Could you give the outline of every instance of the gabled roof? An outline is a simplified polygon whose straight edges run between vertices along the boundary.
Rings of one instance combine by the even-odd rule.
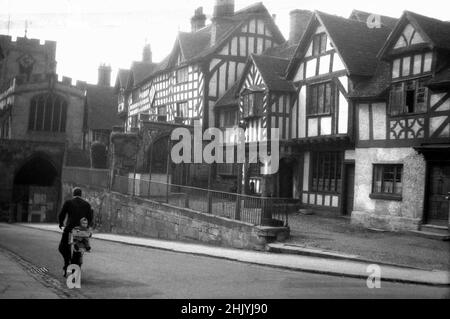
[[[408,11],[404,11],[396,26],[380,51],[378,55],[381,59],[386,54],[389,49],[394,45],[404,28],[408,23],[412,24],[414,28],[418,29],[421,34],[430,45],[439,49],[450,50],[450,22],[443,21],[421,15]]]
[[[359,10],[353,10],[349,18],[349,19],[353,19],[361,22],[365,22],[366,23],[371,15],[374,15],[374,13],[371,13]],[[375,14],[380,17],[380,20],[381,24],[393,30],[398,21],[398,19],[383,15]]]
[[[268,89],[272,91],[281,91],[288,92],[295,91],[293,86],[291,82],[286,80],[283,78],[286,70],[289,64],[289,60],[277,57],[268,56],[264,55],[251,55],[252,60],[259,71]]]
[[[102,129],[107,130],[112,130],[113,126],[121,124],[117,115],[117,102],[113,87],[96,85],[90,84],[86,84],[86,100],[88,112],[87,119],[88,130],[98,130]]]
[[[131,66],[130,71],[130,75],[128,79],[128,88],[132,88],[133,87],[140,83],[153,73],[156,68],[158,64],[138,61],[134,61]]]
[[[292,73],[296,68],[300,59],[302,59],[308,47],[312,35],[318,25],[322,23],[331,42],[343,61],[349,75],[371,76],[375,72],[377,65],[377,54],[387,38],[391,30],[387,27],[382,25],[381,28],[368,28],[366,23],[353,19],[349,19],[316,11],[315,10],[314,17],[310,22],[298,46],[293,59],[288,69],[288,77],[292,76]]]
[[[237,106],[238,104],[238,98],[240,83],[239,81],[236,81],[232,87],[227,91],[225,93],[215,104],[214,108],[220,107],[233,106]]]
[[[116,80],[114,88],[116,93],[121,89],[125,89],[128,83],[128,81],[130,74],[130,70],[126,69],[119,69],[116,78]]]
[[[179,32],[173,48],[171,52],[153,71],[151,75],[147,76],[147,79],[173,67],[175,63],[176,56],[181,53],[185,65],[205,58],[219,50],[230,38],[236,30],[237,30],[252,17],[258,16],[266,18],[267,24],[274,37],[281,43],[285,42],[284,37],[274,22],[266,7],[260,2],[237,11],[233,15],[217,19],[212,23],[201,29],[193,33]]]
[[[293,53],[292,47],[286,45],[282,45],[277,49],[272,48],[261,55],[251,55],[248,59],[242,75],[240,79],[216,102],[215,107],[237,106],[238,102],[238,97],[241,86],[245,80],[246,74],[252,64],[256,66],[262,77],[267,88],[272,91],[283,92],[295,92],[295,89],[291,81],[285,80],[284,75],[289,64],[289,59],[283,57],[286,56],[290,57]]]

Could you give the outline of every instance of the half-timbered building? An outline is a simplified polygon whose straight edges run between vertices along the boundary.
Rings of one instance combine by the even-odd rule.
[[[292,81],[296,89],[296,98],[291,105],[288,137],[295,146],[294,150],[298,154],[293,165],[296,172],[293,176],[293,196],[302,200],[303,206],[319,211],[335,212],[333,214],[351,214],[353,201],[354,166],[355,165],[353,128],[354,122],[354,114],[349,95],[359,82],[372,76],[377,66],[377,52],[381,49],[391,30],[381,21],[377,28],[370,28],[366,22],[353,18],[348,19],[316,11],[303,36],[287,71],[287,80]]]
[[[355,192],[354,209],[351,219],[356,223],[371,227],[385,228],[395,230],[447,230],[449,222],[449,202],[446,198],[450,190],[450,24],[406,11],[401,18],[378,54],[380,61],[374,77],[358,85],[352,95],[356,109]]]
[[[254,53],[258,54],[270,48],[275,47],[285,42],[284,38],[275,24],[273,18],[262,3],[257,3],[241,10],[234,11],[234,0],[216,0],[212,19],[210,25],[205,25],[206,18],[201,8],[197,9],[191,21],[192,27],[192,32],[179,32],[171,53],[160,63],[155,68],[150,75],[135,85],[132,95],[137,99],[128,98],[127,108],[128,130],[141,120],[146,123],[146,130],[151,130],[151,123],[158,123],[155,127],[157,131],[161,131],[161,135],[152,139],[155,144],[159,138],[167,139],[172,129],[178,125],[185,125],[192,126],[197,120],[203,128],[214,127],[216,123],[214,105],[236,82],[242,75],[248,56]],[[168,123],[166,130],[160,130],[161,123]],[[156,159],[159,155],[147,156]],[[144,164],[141,169],[146,169]]]

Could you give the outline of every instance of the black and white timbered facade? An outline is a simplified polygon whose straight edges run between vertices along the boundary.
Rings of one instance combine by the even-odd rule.
[[[378,73],[355,93],[356,127],[356,153],[355,208],[352,216],[355,222],[365,225],[398,230],[412,230],[441,227],[448,228],[449,223],[449,202],[446,198],[450,191],[450,54],[450,27],[448,23],[426,17],[410,12],[405,12],[379,53],[380,62]]]

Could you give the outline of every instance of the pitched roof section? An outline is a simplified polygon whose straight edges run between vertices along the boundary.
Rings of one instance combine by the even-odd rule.
[[[289,64],[289,59],[293,54],[295,47],[290,47],[285,44],[277,48],[272,48],[268,50],[262,55],[251,55],[248,60],[242,76],[216,103],[215,107],[237,106],[238,102],[238,97],[240,88],[245,78],[247,69],[249,69],[250,65],[254,63],[259,71],[266,85],[271,91],[286,92],[295,92],[295,89],[291,81],[285,80],[284,75]]]
[[[387,16],[376,14],[358,10],[353,10],[349,18],[355,20],[366,23],[371,15],[376,15],[380,17],[381,24],[393,30],[398,21],[398,19]]]
[[[312,35],[319,23],[323,25],[333,45],[343,61],[350,75],[372,76],[377,67],[377,54],[392,30],[382,24],[381,28],[368,28],[367,24],[356,20],[350,19],[315,11],[315,19],[311,19],[310,23],[296,50],[295,57],[288,69],[288,76],[291,76],[299,61],[303,56],[309,44]]]
[[[126,69],[119,69],[116,78],[116,80],[114,88],[116,93],[121,89],[125,89],[128,83],[128,81],[130,74],[130,70]]]
[[[362,99],[369,98],[374,98],[381,97],[385,96],[390,84],[390,64],[384,61],[380,61],[375,72],[374,76],[366,80],[360,80],[357,84],[354,89],[349,95],[349,97]]]
[[[430,43],[428,43],[434,47],[450,51],[450,22],[440,20],[428,17],[409,11],[405,11],[396,26],[380,51],[378,55],[381,58],[386,55],[387,51],[394,45],[406,25],[410,23],[421,32],[421,35],[425,37]]]
[[[128,84],[132,86],[128,88],[131,88],[136,85],[140,83],[153,73],[156,68],[158,64],[154,63],[150,63],[138,61],[134,61],[130,69],[130,73],[129,80]]]
[[[88,115],[87,124],[89,129],[94,130],[112,130],[113,126],[121,124],[117,115],[117,102],[113,87],[110,87],[88,84],[86,86],[86,100],[88,111]]]
[[[228,40],[235,30],[239,28],[252,17],[257,16],[267,18],[267,23],[273,35],[280,43],[284,43],[285,39],[273,20],[266,7],[260,2],[237,11],[233,16],[225,17],[219,19],[194,33],[179,32],[173,48],[170,54],[161,62],[158,65],[147,79],[160,73],[172,67],[175,55],[180,51],[184,59],[184,63],[191,63],[200,60],[217,51]]]
[[[281,58],[269,56],[261,55],[252,55],[251,57],[260,73],[265,83],[269,90],[273,91],[277,91],[290,92],[295,91],[293,86],[291,82],[284,79],[283,77],[287,68],[289,64],[289,60]]]

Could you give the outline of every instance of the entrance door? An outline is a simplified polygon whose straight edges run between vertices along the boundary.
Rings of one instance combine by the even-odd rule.
[[[286,198],[292,198],[293,196],[293,163],[291,160],[283,159],[280,161],[279,168],[279,197]]]
[[[427,223],[435,225],[447,226],[449,222],[449,209],[450,201],[446,199],[450,191],[450,162],[431,162],[429,166],[428,202]]]
[[[355,168],[355,164],[351,163],[352,164],[345,164],[345,188],[344,197],[345,195],[344,201],[343,214],[346,215],[350,216],[353,210],[354,196],[354,190]]]

